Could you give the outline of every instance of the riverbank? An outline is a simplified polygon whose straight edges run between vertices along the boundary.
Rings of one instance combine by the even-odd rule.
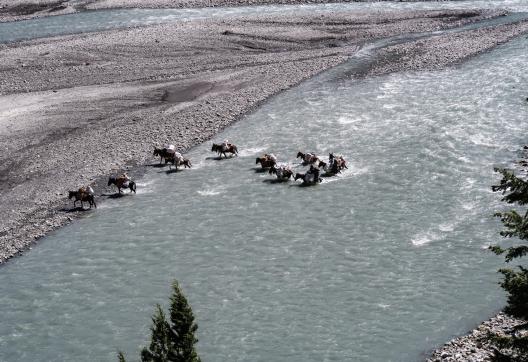
[[[527,322],[501,312],[497,315],[481,324],[466,335],[461,337],[455,338],[433,352],[426,362],[444,362],[467,361],[490,361],[494,354],[494,347],[489,340],[489,335],[510,336],[514,328]]]
[[[251,6],[260,5],[279,4],[288,5],[305,4],[361,2],[372,2],[372,0],[0,0],[0,22],[7,22],[24,20],[43,17],[68,14],[88,10],[115,9],[165,9],[219,7]],[[412,2],[417,0],[399,0],[403,2],[407,1]]]
[[[0,87],[1,101],[0,146],[3,150],[0,184],[0,204],[10,206],[0,209],[0,263],[29,247],[32,242],[84,213],[69,211],[71,203],[65,199],[66,192],[87,184],[95,184],[98,194],[110,192],[102,184],[104,176],[154,162],[151,152],[154,146],[167,142],[175,143],[182,152],[213,137],[218,132],[250,111],[271,96],[352,57],[365,41],[394,35],[454,27],[499,14],[461,11],[435,11],[378,14],[338,13],[268,18],[256,16],[218,21],[208,20],[37,40],[1,46]],[[488,29],[438,36],[428,52],[421,46],[405,53],[408,58],[428,69],[439,68],[486,50],[528,30],[527,22]],[[376,73],[409,69],[409,64],[396,60],[388,70],[383,55],[370,71]]]

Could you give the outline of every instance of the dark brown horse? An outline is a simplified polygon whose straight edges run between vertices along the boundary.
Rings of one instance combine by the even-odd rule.
[[[96,209],[97,207],[95,201],[94,195],[84,191],[79,190],[75,191],[69,191],[69,195],[68,198],[70,199],[75,198],[74,203],[74,208],[76,207],[76,203],[77,201],[81,201],[81,208],[84,208],[83,203],[84,202],[88,202],[90,206],[90,210],[91,209],[93,205]]]
[[[238,155],[238,150],[236,146],[237,145],[231,144],[232,143],[227,144],[227,148],[224,152],[224,148],[222,144],[217,144],[213,143],[211,151],[213,152],[217,152],[220,156],[220,158],[222,154],[227,158],[226,152],[227,153],[231,153],[233,157],[234,156]]]
[[[118,189],[119,194],[121,194],[121,189],[125,189],[126,188],[130,189],[130,192],[132,192],[136,193],[136,186],[135,182],[131,180],[127,180],[125,177],[121,176],[119,177],[110,177],[108,181],[108,186],[114,184]]]
[[[294,180],[302,179],[303,183],[303,185],[314,185],[318,183],[322,182],[322,180],[319,175],[320,175],[320,173],[319,169],[313,166],[311,166],[309,171],[303,174],[304,173],[297,173],[294,178]]]
[[[162,164],[162,162],[165,158],[165,165],[168,161],[166,160],[170,160],[174,158],[174,152],[168,152],[167,148],[158,148],[154,147],[154,150],[153,155],[156,156],[160,156],[160,164]]]
[[[339,172],[344,169],[348,169],[346,160],[341,156],[340,155],[336,156],[332,153],[330,153],[329,156],[329,160],[330,164],[334,164],[338,165],[336,166],[339,171]]]
[[[262,156],[264,157],[257,157],[256,160],[256,164],[260,164],[263,170],[264,169],[273,167],[276,163],[277,162],[267,155]]]

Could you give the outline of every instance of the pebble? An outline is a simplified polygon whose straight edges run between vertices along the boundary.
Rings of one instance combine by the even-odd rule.
[[[425,362],[448,362],[455,361],[490,362],[493,355],[493,350],[494,346],[489,342],[488,334],[506,335],[512,331],[514,327],[527,322],[505,314],[501,312],[489,320],[484,322],[475,329],[464,336],[458,337],[446,343],[438,349],[432,352]]]

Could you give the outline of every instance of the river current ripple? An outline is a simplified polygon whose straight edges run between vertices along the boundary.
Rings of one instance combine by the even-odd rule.
[[[457,67],[435,72],[406,72],[360,80],[340,77],[348,66],[338,67],[277,96],[217,137],[235,142],[242,151],[239,158],[221,161],[210,159],[209,145],[198,146],[188,154],[197,167],[170,175],[154,167],[138,182],[138,195],[104,202],[96,212],[42,240],[38,246],[0,269],[0,361],[74,361],[114,360],[118,348],[134,360],[149,337],[150,316],[156,302],[166,303],[171,279],[179,280],[193,308],[199,324],[199,352],[205,361],[420,361],[431,348],[465,332],[503,306],[504,296],[496,283],[501,260],[484,249],[500,239],[493,213],[504,207],[489,186],[497,181],[493,166],[509,166],[526,143],[528,40],[524,36]],[[323,155],[335,150],[350,160],[350,170],[313,188],[303,188],[294,183],[273,184],[269,175],[254,171],[255,156],[273,151],[281,161],[293,161],[297,150],[311,150]]]

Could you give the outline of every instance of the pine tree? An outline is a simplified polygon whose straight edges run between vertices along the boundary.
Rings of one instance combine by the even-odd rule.
[[[141,362],[201,362],[194,347],[198,340],[194,335],[198,327],[194,320],[193,312],[178,283],[175,280],[172,285],[173,292],[170,298],[170,324],[166,319],[165,313],[159,304],[156,306],[156,310],[152,320],[151,333],[152,331],[150,346],[142,349],[141,356]],[[118,356],[119,362],[125,362],[124,355],[119,351]]]
[[[186,298],[183,294],[177,282],[175,280],[172,285],[173,293],[170,299],[171,303],[170,310],[170,318],[171,322],[170,335],[173,345],[172,351],[174,355],[173,361],[188,362],[201,362],[194,347],[198,340],[195,336],[198,327],[196,323],[194,323],[194,316],[191,308]]]
[[[498,269],[504,277],[500,284],[508,294],[508,303],[505,309],[506,312],[523,319],[528,319],[528,269],[520,265],[516,269],[508,268]],[[495,353],[494,360],[502,362],[511,361],[528,361],[528,336],[525,332],[528,322],[516,327],[510,336],[491,336],[491,340],[498,348]],[[528,182],[516,176],[512,171],[504,169],[494,169],[503,175],[499,185],[491,186],[494,192],[501,192],[504,196],[502,200],[512,204],[524,205],[528,204]],[[528,211],[520,213],[515,210],[496,214],[501,220],[505,228],[499,234],[507,238],[516,237],[525,243],[528,239]],[[521,244],[504,249],[496,245],[489,248],[497,255],[505,254],[505,261],[509,263],[528,254],[528,245]]]
[[[141,360],[144,362],[166,362],[171,361],[170,356],[171,347],[170,328],[169,324],[166,320],[165,315],[160,305],[156,304],[156,312],[152,318],[151,337],[151,341],[148,348],[143,348],[141,355]]]
[[[504,268],[498,271],[503,274],[503,279],[501,285],[508,293],[508,304],[505,310],[509,313],[518,317],[524,318],[528,318],[528,269],[519,264],[518,269]],[[515,203],[519,205],[524,205],[528,203],[528,183],[516,176],[511,171],[503,169],[496,169],[496,171],[501,173],[503,177],[499,185],[493,186],[492,190],[496,192],[500,191],[504,196],[502,200],[511,203]],[[528,210],[523,215],[514,210],[496,214],[501,220],[506,229],[499,234],[508,238],[515,237],[524,241],[528,240]],[[504,249],[498,246],[491,246],[490,249],[498,255],[505,254],[505,261],[509,263],[515,259],[525,256],[528,252],[528,245],[518,245]]]

